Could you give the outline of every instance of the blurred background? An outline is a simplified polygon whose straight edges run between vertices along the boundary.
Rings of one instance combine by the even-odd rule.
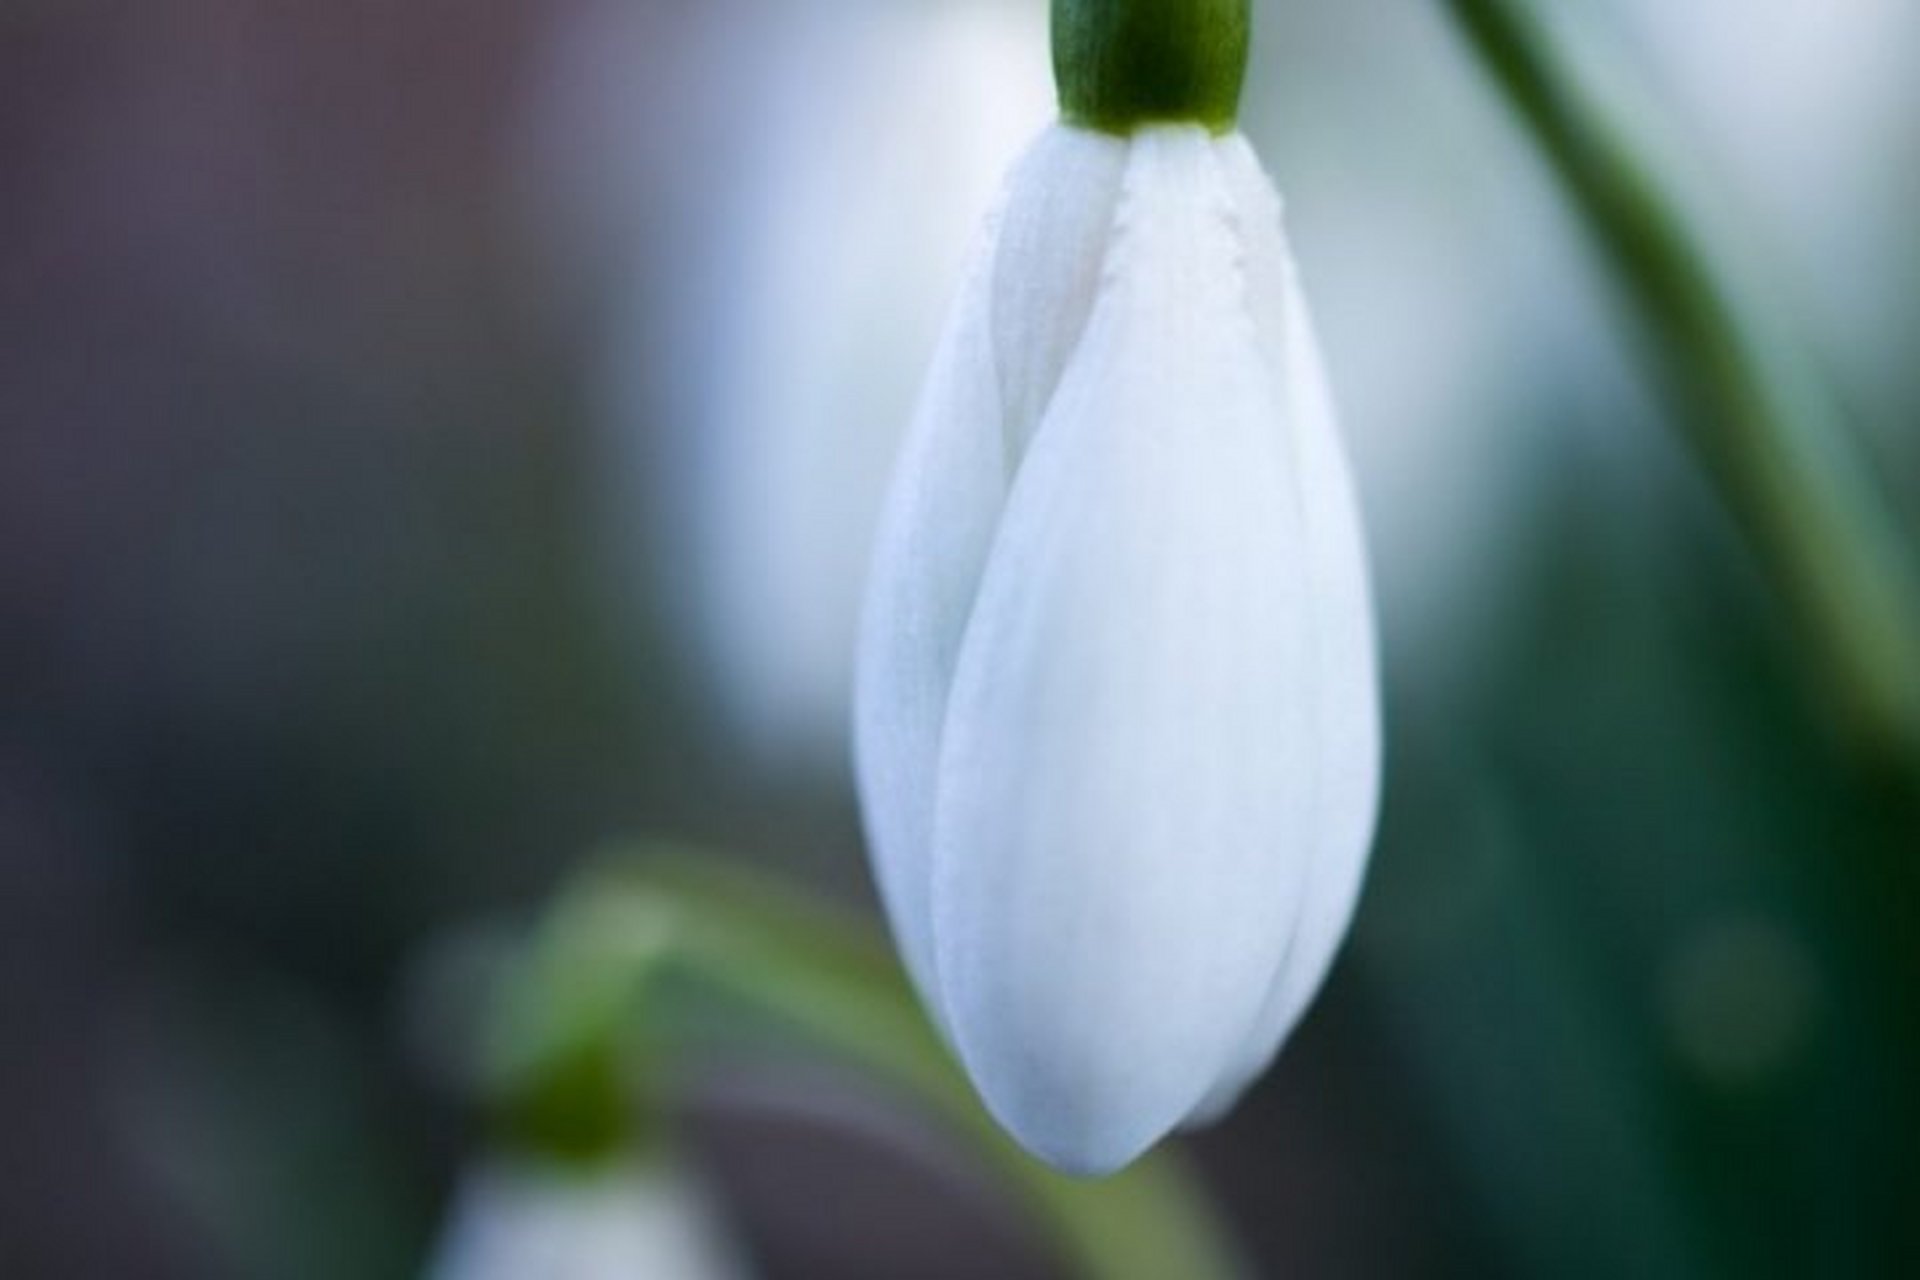
[[[871,911],[844,742],[852,628],[874,508],[961,257],[1005,165],[1051,113],[1041,0],[336,0],[0,1],[0,1273],[13,1278],[417,1276],[483,1143],[469,1094],[475,977],[591,849],[612,838],[669,836]],[[1360,471],[1384,621],[1391,751],[1385,824],[1356,933],[1325,995],[1273,1072],[1227,1124],[1187,1145],[1261,1275],[1903,1275],[1920,1259],[1919,928],[1905,876],[1920,847],[1914,807],[1852,768],[1790,625],[1672,430],[1576,226],[1438,4],[1262,2],[1244,126],[1281,182]],[[1838,387],[1911,534],[1920,523],[1920,10],[1902,0],[1591,0],[1558,16],[1595,78],[1630,98],[1724,235],[1740,245]],[[743,1054],[695,1074],[673,1099],[690,1177],[728,1247],[761,1277],[1055,1276],[1060,1264],[960,1143],[845,1068]]]

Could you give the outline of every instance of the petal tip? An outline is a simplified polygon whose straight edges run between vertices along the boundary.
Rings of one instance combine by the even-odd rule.
[[[1077,1178],[1094,1179],[1116,1175],[1141,1157],[1173,1129],[1173,1124],[1158,1124],[1142,1117],[1134,1107],[1113,1108],[1087,1105],[1083,1099],[1044,1098],[1029,1091],[1008,1099],[986,1091],[982,1097],[994,1117],[1025,1151],[1061,1173]]]

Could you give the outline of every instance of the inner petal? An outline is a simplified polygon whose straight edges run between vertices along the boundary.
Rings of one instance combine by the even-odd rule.
[[[1000,378],[1007,456],[1016,469],[1086,327],[1099,290],[1127,161],[1128,143],[1125,139],[1068,125],[1054,126],[1034,147],[1010,187],[1010,197],[1003,214],[991,292],[991,330]]]

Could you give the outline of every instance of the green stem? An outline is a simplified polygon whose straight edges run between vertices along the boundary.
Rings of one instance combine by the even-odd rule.
[[[1062,116],[1073,124],[1123,135],[1149,124],[1193,122],[1222,133],[1232,127],[1238,111],[1250,47],[1250,0],[1051,0],[1053,60]]]
[[[1920,756],[1920,593],[1908,546],[1831,396],[1809,369],[1806,357],[1747,306],[1715,265],[1643,147],[1581,91],[1526,0],[1447,0],[1460,28],[1555,170],[1643,329],[1693,447],[1826,667],[1826,684],[1843,729],[1873,760],[1909,770]]]
[[[928,1022],[886,942],[865,922],[827,910],[766,879],[716,868],[714,859],[653,855],[594,870],[560,900],[523,979],[508,991],[492,1087],[505,1115],[554,1113],[551,1103],[529,1107],[522,1099],[547,1099],[592,1045],[607,1046],[637,1028],[650,1062],[667,1065],[703,1051],[733,1047],[738,1038],[790,1037],[840,1056],[910,1097],[971,1143],[1027,1204],[1065,1257],[1092,1280],[1225,1280],[1239,1273],[1233,1249],[1202,1194],[1175,1156],[1161,1151],[1105,1182],[1077,1181],[1052,1172],[1018,1149],[987,1116]],[[570,1148],[581,1145],[578,1132],[560,1130]],[[615,1142],[629,1129],[617,1123],[608,1135]]]

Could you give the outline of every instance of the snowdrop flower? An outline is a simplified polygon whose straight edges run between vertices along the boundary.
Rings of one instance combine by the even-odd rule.
[[[746,1273],[699,1191],[670,1165],[624,1162],[598,1169],[574,1169],[554,1163],[498,1163],[479,1169],[459,1191],[447,1232],[425,1271],[428,1280],[626,1280],[636,1277],[674,1277],[678,1280],[744,1280]]]
[[[880,887],[910,973],[993,1113],[1031,1151],[1069,1172],[1119,1169],[1172,1129],[1217,1117],[1265,1066],[1318,989],[1355,906],[1376,814],[1380,751],[1374,640],[1361,531],[1319,355],[1282,227],[1280,201],[1246,140],[1230,128],[1246,46],[1246,0],[1059,0],[1054,41],[1065,121],[1045,131],[1016,169],[979,246],[924,391],[882,524],[863,629],[856,701],[856,767]]]

